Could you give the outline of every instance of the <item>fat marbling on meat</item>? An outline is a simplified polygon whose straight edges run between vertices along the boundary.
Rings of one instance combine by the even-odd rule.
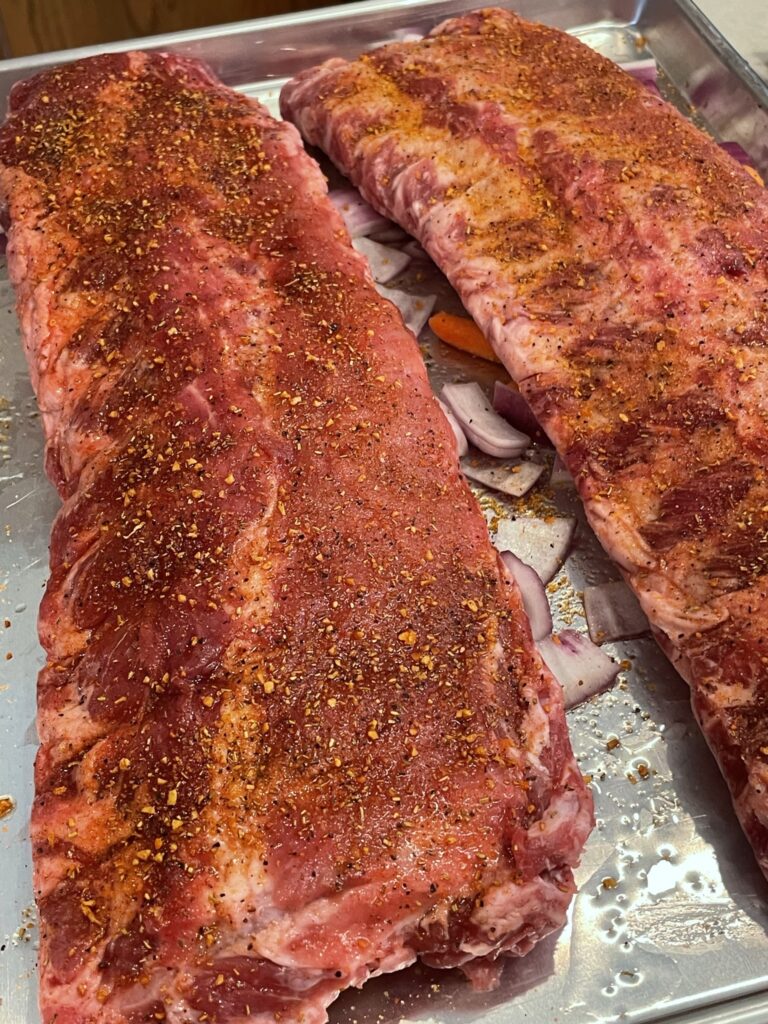
[[[38,683],[40,739],[32,829],[35,886],[41,921],[41,1007],[45,1024],[320,1022],[339,991],[415,961],[485,970],[483,958],[522,953],[563,922],[574,888],[572,871],[591,826],[591,803],[569,745],[560,690],[536,653],[518,593],[489,542],[483,517],[459,472],[454,437],[430,391],[417,346],[394,307],[379,297],[293,127],[273,120],[260,105],[223,87],[201,64],[170,55],[134,53],[99,57],[50,70],[16,87],[0,138],[0,186],[10,225],[8,257],[29,364],[44,421],[48,472],[64,499],[51,538],[51,574],[39,617],[47,661]]]
[[[737,813],[763,870],[768,873],[768,406],[768,196],[750,174],[667,103],[573,37],[499,9],[485,9],[443,23],[421,41],[388,45],[350,63],[336,59],[299,75],[282,90],[281,107],[310,143],[321,146],[375,207],[415,235],[449,279],[529,401],[573,476],[594,530],[636,592],[664,648],[690,684],[694,711],[728,783]]]

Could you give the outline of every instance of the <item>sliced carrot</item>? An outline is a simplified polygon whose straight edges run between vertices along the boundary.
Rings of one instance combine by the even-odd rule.
[[[765,184],[761,176],[757,170],[753,167],[749,165],[744,165],[747,172],[762,186],[766,185]]]
[[[493,362],[500,362],[490,345],[474,321],[467,317],[455,315],[445,312],[438,312],[429,319],[429,326],[441,341],[465,352]]]

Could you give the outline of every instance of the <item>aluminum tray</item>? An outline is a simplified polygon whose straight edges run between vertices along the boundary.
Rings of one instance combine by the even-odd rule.
[[[370,982],[361,992],[347,992],[331,1010],[334,1024],[394,1024],[402,1019],[446,1022],[594,1024],[618,1020],[686,1024],[767,1024],[768,1012],[768,891],[733,815],[725,787],[693,721],[686,688],[649,637],[610,648],[627,665],[616,688],[569,714],[572,736],[584,772],[592,775],[598,820],[578,874],[580,888],[566,928],[522,960],[509,962],[497,992],[476,994],[456,973],[417,968]],[[0,1023],[36,1024],[35,930],[27,821],[31,800],[34,751],[35,676],[43,660],[35,629],[37,608],[46,577],[48,535],[59,502],[43,475],[40,425],[21,351],[4,265],[0,272],[0,615],[0,735],[5,750],[0,789],[16,800],[16,810],[0,823],[0,845],[5,897],[0,904]],[[741,142],[764,174],[768,171],[768,89],[687,0],[514,0],[509,5],[522,14],[564,28],[616,60],[653,54],[663,69],[665,93],[717,136]],[[409,30],[425,30],[447,15],[467,9],[467,0],[429,0],[408,4],[378,1],[146,40],[0,63],[0,107],[14,82],[44,67],[107,49],[168,48],[206,59],[226,82],[262,99],[274,112],[280,84],[298,70],[333,55],[351,56]],[[550,496],[558,511],[580,516],[577,546],[555,583],[559,623],[583,625],[579,592],[585,584],[616,577],[585,524],[573,492],[563,488]],[[477,360],[450,353],[426,331],[420,340],[436,386],[449,379],[477,379],[489,384],[496,373]],[[441,305],[458,301],[438,277],[419,287],[442,289]]]

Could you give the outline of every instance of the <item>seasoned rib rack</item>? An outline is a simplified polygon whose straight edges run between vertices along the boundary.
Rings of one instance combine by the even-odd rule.
[[[41,920],[41,1005],[47,1024],[320,1021],[338,991],[416,959],[446,967],[526,950],[563,921],[574,886],[571,872],[591,825],[591,805],[567,738],[561,695],[534,648],[518,594],[490,544],[483,518],[459,473],[453,436],[430,392],[418,349],[394,307],[380,298],[326,196],[326,183],[292,127],[273,121],[259,105],[226,89],[200,64],[169,55],[135,53],[94,58],[44,73],[17,88],[0,139],[0,186],[11,224],[8,254],[27,354],[45,425],[48,469],[64,500],[51,540],[51,576],[41,610],[40,631],[48,659],[39,681],[39,734],[33,833],[36,890]]]
[[[491,8],[445,22],[422,41],[385,46],[351,63],[336,59],[299,75],[282,90],[282,109],[310,142],[322,147],[372,204],[416,236],[451,282],[527,398],[575,479],[593,529],[635,589],[662,645],[691,686],[694,711],[729,785],[737,813],[763,870],[768,872],[768,485],[765,468],[768,445],[768,200],[764,189],[712,140],[611,62],[560,31],[529,23],[506,11]]]

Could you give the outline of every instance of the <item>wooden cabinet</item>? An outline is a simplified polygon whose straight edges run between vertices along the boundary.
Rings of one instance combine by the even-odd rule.
[[[15,56],[99,43],[240,20],[273,14],[324,6],[322,2],[311,0],[0,0],[3,56]]]

